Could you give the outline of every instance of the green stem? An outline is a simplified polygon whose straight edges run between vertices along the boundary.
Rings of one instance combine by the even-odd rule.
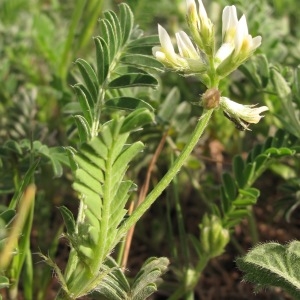
[[[173,165],[161,180],[154,188],[150,193],[145,199],[141,205],[137,207],[137,208],[127,220],[120,228],[118,234],[116,238],[116,244],[124,235],[143,215],[161,194],[167,187],[179,171],[183,165],[186,160],[189,156],[198,142],[206,127],[213,113],[213,109],[202,112],[204,113],[199,120],[194,131],[191,136],[189,141],[184,148],[181,153],[176,160]]]
[[[211,258],[212,257],[206,256],[202,256],[199,260],[194,270],[190,270],[192,269],[186,271],[186,276],[185,280],[182,285],[180,285],[168,299],[169,300],[176,300],[181,299],[185,296],[187,297],[184,299],[193,299],[189,297],[193,294],[192,290],[193,291],[198,282],[203,270],[204,269]]]
[[[188,267],[188,264],[190,260],[189,257],[189,250],[187,241],[187,237],[184,224],[184,220],[180,203],[179,195],[178,190],[178,183],[177,176],[175,176],[172,183],[174,191],[175,206],[176,214],[178,225],[179,237],[181,250],[182,252],[185,267]]]
[[[256,245],[259,241],[259,237],[257,228],[256,221],[253,211],[252,206],[250,209],[249,207],[250,213],[250,215],[248,217],[248,222],[249,226],[250,234],[252,241],[252,245]]]

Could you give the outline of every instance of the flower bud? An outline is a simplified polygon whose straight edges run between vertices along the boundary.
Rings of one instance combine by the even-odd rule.
[[[202,0],[198,0],[198,13],[197,11],[196,4],[194,0],[187,0],[187,22],[191,32],[193,39],[200,49],[202,51],[209,56],[212,56],[214,52],[214,29],[213,25],[211,21],[208,17],[204,6]]]
[[[224,251],[224,250],[230,239],[229,229],[223,228],[221,221],[218,217],[214,215],[209,217],[208,215],[204,215],[202,222],[199,227],[201,231],[200,235],[200,239],[201,249],[204,254],[212,258],[221,255]]]

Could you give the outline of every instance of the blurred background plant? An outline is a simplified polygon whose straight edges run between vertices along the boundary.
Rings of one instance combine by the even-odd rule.
[[[129,277],[133,278],[149,256],[166,256],[173,262],[160,287],[160,299],[168,298],[173,292],[173,299],[180,299],[182,294],[187,293],[186,299],[205,299],[209,293],[210,279],[227,270],[226,266],[219,267],[227,256],[227,263],[259,241],[270,240],[288,241],[300,237],[296,230],[285,229],[297,226],[299,197],[300,80],[299,76],[300,14],[297,1],[255,0],[251,2],[218,0],[203,2],[221,38],[221,13],[225,5],[237,5],[238,15],[246,14],[250,34],[263,36],[262,45],[253,58],[220,83],[221,92],[244,104],[264,104],[270,109],[263,121],[251,128],[252,132],[240,132],[219,110],[215,113],[204,135],[178,175],[167,190],[137,225],[129,253],[123,252],[121,245],[115,249],[115,259],[120,263],[128,254]],[[0,5],[0,117],[0,252],[9,235],[12,222],[17,222],[18,212],[23,213],[24,192],[31,183],[35,183],[37,190],[27,211],[18,250],[21,256],[16,255],[11,265],[12,273],[0,277],[0,287],[9,288],[9,294],[3,290],[2,296],[14,299],[20,294],[26,299],[54,299],[60,286],[49,267],[34,253],[41,252],[52,258],[64,270],[68,256],[68,245],[60,236],[63,230],[63,220],[57,207],[65,205],[76,216],[78,205],[77,195],[71,187],[74,180],[66,154],[61,147],[72,146],[77,148],[81,143],[72,115],[78,113],[77,95],[72,87],[80,80],[78,67],[73,64],[79,56],[95,67],[96,63],[93,36],[101,35],[98,20],[108,8],[117,11],[121,1],[108,0],[104,1],[94,0],[85,1],[1,0]],[[142,99],[154,108],[155,124],[145,125],[143,130],[133,132],[129,141],[142,141],[147,147],[131,163],[127,176],[140,187],[148,181],[150,191],[166,172],[184,146],[203,109],[197,105],[206,89],[204,85],[192,77],[183,78],[170,71],[154,76],[159,83],[157,87],[132,87],[122,95]],[[185,16],[185,2],[180,0],[129,0],[125,2],[131,7],[136,23],[146,36],[157,35],[157,23],[162,24],[172,36],[180,29],[186,29]],[[225,229],[230,232],[230,242],[224,255],[218,260],[211,260],[199,284],[203,246],[203,231],[210,223],[214,219],[220,226],[218,233]],[[110,120],[117,110],[107,109],[103,113],[103,120]],[[135,48],[143,54],[150,54],[152,44]],[[272,225],[284,231],[283,235],[275,235]],[[226,243],[221,243],[217,257],[225,250]],[[136,203],[138,195],[133,193],[130,199]],[[16,279],[13,287],[8,280],[9,276]],[[222,282],[227,286],[234,290],[233,284]],[[154,155],[160,144],[164,147]],[[231,281],[237,281],[235,272]],[[154,168],[147,169],[151,161]],[[269,226],[265,233],[263,225]],[[96,293],[92,298],[98,300]]]

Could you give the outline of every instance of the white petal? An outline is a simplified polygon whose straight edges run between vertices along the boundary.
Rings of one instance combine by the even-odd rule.
[[[256,36],[256,37],[252,39],[252,50],[254,50],[260,46],[262,41],[262,37],[260,36]]]
[[[238,22],[238,28],[240,31],[242,35],[247,36],[248,34],[248,28],[246,19],[245,15],[243,15]]]
[[[244,42],[244,40],[248,38],[248,29],[246,19],[244,15],[243,15],[239,21],[237,29],[235,36],[235,53],[239,53]],[[250,42],[251,44],[251,39]]]
[[[174,48],[172,44],[171,39],[167,32],[162,26],[158,24],[158,30],[160,42],[164,52],[165,52],[171,55],[175,54]]]
[[[245,118],[240,117],[243,119],[243,120],[249,123],[252,123],[257,124],[263,116],[259,114],[261,113],[268,110],[268,107],[266,106],[258,107],[256,108],[252,106],[248,106],[246,110],[246,108],[244,108],[246,116]]]
[[[161,51],[161,47],[159,46],[155,46],[153,47],[152,48],[152,52],[153,56],[157,57],[156,56],[156,53],[160,51]]]
[[[218,62],[221,63],[223,61],[232,53],[234,49],[234,45],[231,43],[223,43],[219,49],[218,50],[215,57]]]
[[[181,56],[194,59],[198,59],[200,58],[195,48],[187,34],[183,31],[179,31],[181,32],[176,33],[176,37],[178,46],[179,52]]]
[[[224,39],[225,36],[227,32],[233,30],[237,27],[238,21],[236,8],[233,4],[232,6],[227,6],[223,9],[222,20],[222,38]]]
[[[160,51],[156,51],[155,54],[156,59],[162,62],[164,62],[166,60],[166,56],[165,53],[164,53]]]
[[[241,123],[242,126],[247,130],[247,126],[243,123],[245,122],[250,123],[254,123],[254,124],[258,123],[263,116],[259,114],[261,113],[268,110],[268,107],[266,106],[259,107],[255,107],[255,105],[243,105],[235,102],[226,97],[221,97],[220,100],[220,105],[223,110],[230,116],[234,118],[236,120]]]
[[[204,19],[208,19],[206,11],[204,6],[202,0],[198,0],[199,6],[199,17]]]

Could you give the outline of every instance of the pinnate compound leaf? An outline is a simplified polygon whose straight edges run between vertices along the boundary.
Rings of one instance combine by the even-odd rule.
[[[156,282],[167,270],[169,262],[168,258],[163,257],[159,258],[153,257],[146,260],[141,269],[136,276],[132,285],[131,289],[131,293],[132,297],[130,299],[134,300],[138,300],[147,299],[151,294],[157,290]]]
[[[106,299],[119,300],[143,300],[148,299],[149,296],[157,290],[157,284],[160,278],[166,271],[169,263],[168,259],[164,257],[158,258],[153,257],[148,259],[143,265],[141,269],[136,276],[133,281],[132,285],[130,286],[122,270],[110,256],[104,265],[104,272],[108,268],[107,274],[97,288],[97,292],[106,297]]]
[[[143,148],[143,144],[138,142],[128,145],[127,140],[129,135],[128,131],[121,131],[123,125],[133,113],[126,118],[114,119],[102,125],[101,131],[98,136],[83,144],[77,153],[69,151],[71,161],[75,168],[74,172],[75,180],[73,187],[81,196],[81,200],[85,203],[86,209],[85,214],[93,224],[94,235],[88,238],[89,233],[82,235],[81,239],[87,239],[96,245],[98,239],[102,239],[101,249],[102,253],[101,257],[102,261],[111,250],[116,243],[115,238],[118,231],[118,226],[122,222],[126,212],[125,208],[132,185],[132,181],[124,181],[123,178],[130,162]],[[86,258],[88,249],[84,249]],[[92,257],[91,253],[88,257]]]
[[[280,287],[297,299],[300,299],[300,241],[294,241],[286,245],[281,245],[278,243],[273,242],[259,245],[252,249],[244,256],[237,259],[238,268],[245,273],[244,278],[247,281],[255,284],[260,288],[264,288],[270,286]]]

